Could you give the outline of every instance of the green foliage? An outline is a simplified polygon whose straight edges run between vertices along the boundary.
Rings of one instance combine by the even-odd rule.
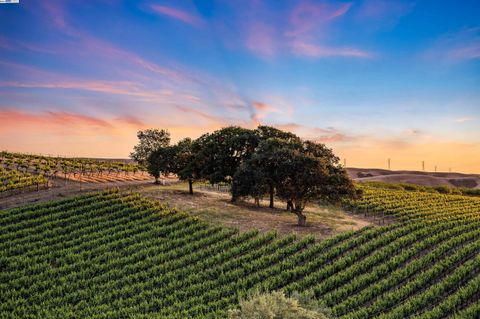
[[[150,129],[142,131],[138,131],[137,136],[140,142],[134,146],[134,151],[130,155],[130,157],[142,165],[146,165],[148,158],[152,152],[162,147],[168,146],[170,142],[170,133],[166,130]]]
[[[201,146],[200,151],[196,156],[195,162],[201,163],[201,175],[211,183],[228,182],[229,184],[232,180],[236,171],[245,160],[250,158],[258,144],[258,138],[252,130],[234,126],[230,126],[216,131],[211,134],[207,134],[200,138],[200,142]]]
[[[240,300],[240,309],[231,310],[229,314],[229,319],[312,319],[327,319],[327,316],[321,313],[305,308],[305,305],[298,299],[285,296],[284,292],[276,291],[274,292],[261,294],[257,293],[253,294],[248,300]]]
[[[45,176],[41,175],[34,175],[27,172],[22,172],[15,170],[9,170],[4,168],[0,166],[0,193],[17,190],[23,190],[27,189],[31,187],[36,187],[40,185],[48,185],[48,180]]]
[[[263,172],[250,164],[249,162],[244,165],[240,166],[234,176],[232,184],[232,194],[234,198],[250,196],[254,198],[259,199],[263,197],[269,191],[268,187],[265,182],[265,176]]]
[[[440,318],[457,315],[461,318],[477,318],[480,271],[480,219],[478,198],[444,194],[381,189],[363,186],[364,197],[349,204],[353,207],[395,216],[397,223],[347,232],[318,241],[310,237],[281,236],[253,231],[242,233],[232,229],[212,226],[136,194],[121,193],[117,190],[87,194],[58,201],[0,211],[0,259],[1,279],[0,318],[146,318],[227,318],[229,309],[238,308],[238,299],[244,300],[255,292],[282,291],[304,309],[329,314],[323,310],[329,308],[332,315],[344,319],[383,318]]]
[[[154,178],[155,176],[156,183],[159,183],[159,179],[161,174],[167,176],[171,173],[175,171],[176,161],[176,148],[172,146],[165,146],[157,149],[151,152],[147,159],[147,170]]]
[[[236,173],[234,177],[234,182],[232,186],[232,193],[234,197],[245,196],[260,197],[266,193],[270,193],[270,207],[274,206],[273,202],[274,190],[285,180],[287,172],[285,169],[285,161],[289,160],[289,151],[300,145],[292,143],[287,140],[276,138],[269,138],[261,141],[255,152],[252,155]],[[276,130],[277,135],[280,135]]]
[[[0,192],[32,191],[49,186],[49,181],[52,177],[61,176],[67,178],[71,176],[87,176],[107,174],[136,173],[144,168],[136,164],[130,163],[101,160],[82,158],[71,158],[24,154],[20,153],[12,153],[4,151],[0,153]]]
[[[194,154],[193,153],[193,143],[192,139],[188,138],[184,138],[177,143],[173,147],[173,152],[174,160],[171,167],[172,173],[178,174],[180,172],[185,169],[188,165],[193,159]]]
[[[472,196],[480,196],[480,189],[461,188],[460,191],[461,191],[463,195]]]
[[[472,196],[480,196],[480,189],[462,188],[451,187],[446,185],[432,186],[424,186],[415,184],[405,183],[392,183],[376,181],[368,181],[366,182],[361,182],[362,185],[366,185],[372,187],[387,189],[402,190],[417,192],[424,192],[446,194],[450,194]]]
[[[450,187],[442,185],[438,186],[431,187],[439,193],[442,194],[450,194],[451,192]]]
[[[290,132],[283,131],[279,129],[269,126],[258,126],[256,130],[255,128],[255,133],[258,137],[260,141],[265,141],[269,139],[278,139],[286,141],[286,142],[295,144],[296,143],[301,143],[301,139],[296,135]]]
[[[274,138],[269,138],[262,140],[251,157],[245,161],[234,177],[232,191],[233,197],[249,195],[255,197],[270,193],[270,207],[273,207],[273,198],[275,189],[278,196],[286,200],[292,201],[295,206],[295,212],[299,218],[299,225],[304,226],[306,218],[302,213],[307,203],[314,201],[321,201],[335,204],[343,198],[354,198],[357,194],[352,182],[345,171],[339,164],[339,160],[330,149],[321,144],[308,141],[303,142],[290,133],[285,133],[288,139]],[[267,129],[268,134],[272,135],[281,136],[281,131]]]

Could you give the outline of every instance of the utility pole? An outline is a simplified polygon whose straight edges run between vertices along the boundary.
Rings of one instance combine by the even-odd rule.
[[[422,170],[425,171],[425,161],[422,161]]]
[[[345,169],[346,167],[346,158],[344,158],[344,165],[343,165]]]
[[[434,171],[437,172],[437,166],[435,164]]]
[[[391,170],[391,160],[392,159],[388,158],[388,170]]]

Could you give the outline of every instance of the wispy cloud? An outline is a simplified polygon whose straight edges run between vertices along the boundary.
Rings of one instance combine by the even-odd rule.
[[[472,121],[476,118],[472,117],[462,117],[454,119],[454,122],[459,123],[464,123],[470,121]]]
[[[145,58],[131,50],[127,50],[76,28],[70,22],[63,3],[54,1],[50,4],[42,4],[43,13],[47,15],[51,27],[64,34],[68,40],[62,43],[53,44],[59,48],[45,48],[45,50],[71,61],[62,61],[75,63],[75,66],[84,65],[86,69],[95,69],[96,73],[100,69],[104,75],[99,80],[97,75],[92,78],[85,78],[78,76],[65,75],[24,65],[0,61],[0,66],[14,70],[14,72],[6,72],[4,77],[0,76],[0,86],[12,88],[32,88],[54,90],[78,90],[102,93],[104,101],[116,95],[122,95],[128,97],[131,103],[145,102],[145,106],[151,109],[160,109],[165,111],[179,105],[193,109],[198,109],[201,113],[206,106],[216,108],[216,113],[226,113],[225,106],[229,108],[235,108],[235,117],[239,121],[248,119],[250,115],[248,104],[244,98],[237,94],[234,86],[224,81],[211,76],[207,73],[186,67],[174,61],[162,59],[162,65]],[[18,50],[25,50],[24,46],[19,42],[12,41],[11,46]],[[182,15],[176,15],[194,23],[201,21]],[[157,8],[164,12],[175,13],[161,8]],[[112,77],[116,80],[107,80]]]
[[[256,101],[253,101],[251,104],[252,113],[251,114],[251,119],[254,125],[258,125],[269,113],[281,113],[283,112],[279,109],[271,105],[264,103]]]
[[[319,2],[303,0],[287,6],[283,9],[268,7],[267,3],[255,1],[246,1],[234,8],[235,16],[230,20],[221,22],[218,28],[221,32],[221,36],[230,48],[236,45],[231,43],[230,39],[239,37],[243,38],[244,48],[253,54],[263,59],[271,60],[279,56],[290,56],[314,58],[318,59],[336,57],[350,58],[348,57],[361,58],[372,57],[373,55],[366,51],[349,45],[341,46],[332,43],[339,43],[339,35],[331,28],[332,24],[346,16],[354,5],[350,2],[323,1]]]
[[[195,109],[190,107],[177,105],[175,108],[182,113],[194,115],[197,119],[199,118],[220,125],[225,124],[233,120],[231,119],[230,119],[210,114],[206,112]]]
[[[114,81],[86,81],[82,80],[72,81],[66,81],[60,80],[55,82],[26,82],[4,81],[0,82],[0,87],[32,88],[55,89],[65,89],[80,90],[104,93],[109,94],[127,95],[131,96],[149,98],[161,98],[169,95],[168,93],[156,92],[145,90],[130,82]]]
[[[381,29],[392,28],[397,25],[401,18],[405,16],[413,10],[414,6],[414,2],[393,0],[364,0],[359,6],[355,13],[355,19],[365,28]]]
[[[283,124],[278,124],[274,126],[280,129],[292,132],[297,134],[301,137],[305,139],[311,140],[323,143],[338,143],[351,142],[356,140],[360,137],[356,136],[350,135],[337,129],[332,127],[322,128],[318,127],[314,127],[297,123],[287,123]]]
[[[72,134],[75,134],[77,129],[110,130],[121,128],[126,124],[138,128],[143,128],[145,123],[133,115],[124,115],[112,118],[104,118],[77,113],[56,110],[52,111],[47,110],[40,112],[32,112],[0,107],[0,131],[7,130],[20,126],[28,125],[35,129],[35,127],[41,127],[49,129],[60,128],[72,129]]]
[[[344,47],[332,47],[316,45],[306,43],[298,41],[295,41],[292,45],[293,52],[297,55],[319,58],[328,57],[346,57],[365,58],[369,58],[373,57],[373,54],[369,52],[354,48]]]
[[[423,58],[437,62],[438,61],[459,62],[480,59],[480,27],[475,28],[468,28],[455,32],[445,34],[441,36],[423,53]]]
[[[191,25],[195,27],[201,27],[204,23],[202,19],[198,16],[187,12],[183,10],[167,6],[154,4],[149,7],[153,10],[152,11],[163,16],[166,16],[180,21],[187,24]]]
[[[322,2],[318,3],[307,1],[303,1],[294,7],[290,14],[289,20],[290,24],[287,31],[285,33],[286,36],[293,37],[299,36],[311,31],[317,27],[343,15],[347,13],[352,5],[352,3],[334,3]]]
[[[66,12],[67,11],[63,10],[63,6],[58,3],[60,2],[53,0],[55,1],[42,1],[41,4],[47,12],[51,19],[51,22],[58,28],[64,30],[68,29],[68,25],[66,21]]]
[[[279,44],[278,44],[276,39],[277,37],[275,28],[262,22],[255,22],[248,26],[248,31],[246,35],[245,44],[247,49],[253,53],[263,57],[270,57],[274,56],[277,52]]]

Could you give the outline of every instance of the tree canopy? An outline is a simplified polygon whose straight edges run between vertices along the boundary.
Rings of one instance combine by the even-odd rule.
[[[175,155],[176,149],[172,146],[164,146],[166,147],[161,147],[151,152],[147,159],[147,171],[155,178],[155,182],[157,185],[160,181],[160,175],[168,176],[170,173],[174,172],[176,163],[175,162]]]
[[[139,142],[134,148],[133,152],[131,152],[130,157],[137,162],[142,165],[147,165],[148,159],[151,153],[156,150],[160,148],[165,147],[169,145],[171,139],[170,134],[167,130],[149,129],[145,129],[147,130],[137,132],[137,135]]]
[[[188,181],[189,185],[189,193],[193,195],[193,182],[199,177],[198,170],[200,169],[189,165],[193,164],[194,157],[195,152],[198,148],[195,143],[191,138],[186,138],[181,140],[175,145],[173,147],[174,149],[172,161],[173,161],[172,169],[172,173],[176,173],[179,179]]]
[[[344,197],[355,197],[356,193],[353,183],[339,163],[339,159],[325,145],[309,141],[303,141],[295,139],[286,140],[277,138],[270,138],[261,142],[252,156],[237,173],[235,185],[231,192],[238,192],[237,196],[259,196],[259,190],[267,189],[270,196],[270,207],[273,207],[273,195],[275,190],[278,197],[282,198],[293,205],[293,212],[298,216],[298,223],[301,227],[306,225],[306,217],[303,212],[307,204],[314,201],[322,201],[334,204]]]
[[[258,144],[258,136],[251,130],[234,126],[230,126],[200,137],[199,143],[200,149],[194,160],[201,164],[201,176],[212,183],[226,182],[230,184],[234,176],[241,163],[250,157],[255,150]]]
[[[192,186],[195,180],[206,180],[213,184],[222,182],[231,183],[232,202],[241,197],[252,196],[258,204],[263,196],[268,194],[270,199],[270,207],[274,207],[274,195],[288,202],[292,212],[297,214],[299,226],[306,226],[305,206],[309,203],[317,201],[335,203],[344,198],[352,198],[357,195],[353,183],[331,149],[320,143],[302,140],[295,134],[267,126],[260,126],[254,130],[233,126],[229,126],[211,133],[207,133],[195,140],[186,138],[173,145],[169,145],[169,133],[164,130],[149,130],[139,133],[140,143],[135,150],[145,152],[151,147],[155,146],[147,158],[147,170],[158,180],[161,174],[175,174],[182,180],[188,181],[190,194],[194,192]],[[155,142],[155,138],[161,139]]]

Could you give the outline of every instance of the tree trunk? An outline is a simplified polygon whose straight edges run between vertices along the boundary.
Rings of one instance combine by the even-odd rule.
[[[272,185],[270,185],[270,201],[269,208],[274,208],[274,186]]]
[[[301,211],[297,211],[296,213],[298,218],[298,226],[305,227],[306,225],[306,215],[304,215]]]
[[[259,197],[255,197],[255,203],[257,207],[260,207],[260,201]]]
[[[298,220],[298,226],[304,227],[305,225],[306,227],[306,216],[307,215],[303,214],[304,207],[305,208],[301,201],[296,201],[296,200],[294,201],[295,207],[295,213],[297,214]]]
[[[160,184],[160,177],[159,176],[155,176],[155,184]]]
[[[292,200],[288,200],[287,203],[287,205],[286,210],[290,212],[293,212],[294,209]]]
[[[193,194],[193,180],[191,179],[188,180],[189,186],[189,194]]]

